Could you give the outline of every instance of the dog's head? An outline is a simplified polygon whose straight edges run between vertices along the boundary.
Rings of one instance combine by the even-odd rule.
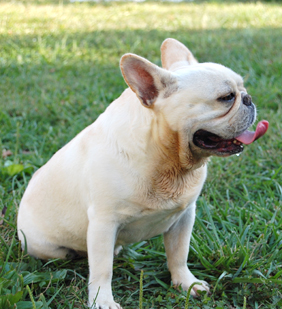
[[[243,144],[249,144],[267,131],[267,122],[259,122],[256,132],[246,131],[254,122],[256,118],[256,109],[251,97],[244,87],[242,77],[223,65],[212,63],[198,63],[189,50],[181,43],[173,39],[166,39],[161,46],[163,68],[158,67],[147,60],[134,54],[127,54],[122,57],[120,65],[125,81],[135,93],[143,105],[162,115],[173,132],[177,132],[180,137],[182,146],[186,145],[186,151],[191,151],[195,157],[206,157],[211,155],[226,156],[242,152]]]

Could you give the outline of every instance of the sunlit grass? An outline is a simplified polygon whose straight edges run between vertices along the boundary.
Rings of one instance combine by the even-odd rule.
[[[236,4],[229,4],[203,3],[199,4],[191,3],[170,4],[156,3],[135,3],[104,5],[99,4],[95,5],[87,3],[78,3],[70,4],[65,1],[65,4],[50,5],[36,5],[27,3],[23,4],[19,3],[17,4],[5,3],[0,4],[0,14],[2,15],[0,27],[0,33],[18,35],[23,34],[28,35],[57,34],[65,31],[70,34],[77,31],[89,31],[138,29],[147,30],[159,29],[162,31],[172,31],[177,29],[196,30],[207,30],[224,28],[229,29],[256,28],[280,28],[282,20],[282,6],[262,3]]]

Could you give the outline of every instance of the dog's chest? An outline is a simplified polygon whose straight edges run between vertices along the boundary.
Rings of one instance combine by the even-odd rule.
[[[200,193],[202,186],[202,181],[191,182],[182,193],[175,198],[175,195],[169,198],[161,192],[155,192],[155,194],[148,194],[142,197],[141,195],[136,196],[134,200],[128,202],[124,208],[123,214],[128,213],[124,217],[124,224],[121,225],[117,240],[117,245],[123,245],[148,239],[152,237],[163,233],[169,229],[181,216],[186,211],[191,207],[193,207]]]
[[[187,192],[176,201],[172,199],[164,200],[160,200],[152,202],[152,200],[148,199],[148,204],[144,203],[143,205],[132,203],[132,205],[127,205],[129,212],[131,215],[121,227],[117,239],[117,245],[123,245],[145,240],[165,232],[181,217],[183,213],[191,207],[193,207],[200,192],[200,188],[192,192]],[[149,204],[152,207],[148,207]]]
[[[124,245],[148,239],[154,236],[161,234],[169,229],[170,226],[175,222],[176,222],[186,209],[180,207],[175,209],[169,210],[158,210],[146,209],[142,211],[137,215],[133,218],[129,222],[122,226],[119,232],[117,240],[117,245]]]

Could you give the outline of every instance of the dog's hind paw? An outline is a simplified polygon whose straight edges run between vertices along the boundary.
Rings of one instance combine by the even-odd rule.
[[[114,255],[118,255],[120,251],[121,251],[123,247],[120,245],[116,247],[115,247],[114,251]]]

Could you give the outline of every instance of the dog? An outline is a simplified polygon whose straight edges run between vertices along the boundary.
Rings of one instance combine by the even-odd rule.
[[[124,245],[148,239],[159,234],[163,234],[168,266],[173,284],[187,290],[195,282],[201,282],[192,287],[191,294],[195,296],[200,291],[209,291],[209,284],[196,278],[186,266],[192,230],[195,218],[196,201],[201,191],[207,175],[207,161],[210,156],[228,156],[241,153],[245,144],[249,144],[266,132],[268,124],[265,120],[259,123],[254,133],[247,130],[256,120],[256,108],[244,87],[242,77],[223,65],[212,63],[198,63],[188,48],[175,39],[166,39],[161,46],[162,68],[135,54],[126,54],[121,58],[120,65],[124,79],[129,87],[95,121],[55,154],[49,161],[34,174],[23,196],[18,213],[18,237],[30,255],[41,259],[62,258],[76,254],[82,255],[87,253],[89,262],[89,306],[104,309],[122,308],[113,298],[111,284],[114,256]]]

